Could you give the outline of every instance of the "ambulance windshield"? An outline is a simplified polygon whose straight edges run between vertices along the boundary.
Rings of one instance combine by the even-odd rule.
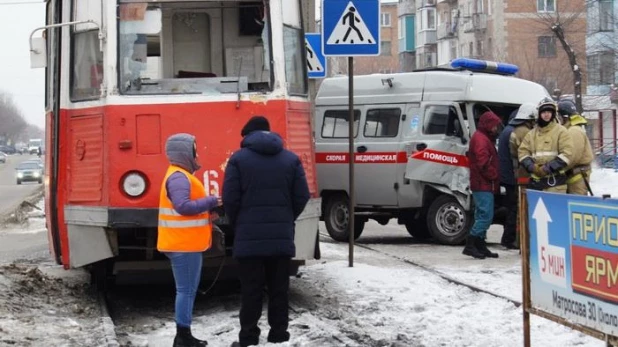
[[[266,1],[179,1],[169,2],[121,0],[119,6],[118,65],[120,92],[124,94],[216,94],[271,90],[270,51],[270,37]]]

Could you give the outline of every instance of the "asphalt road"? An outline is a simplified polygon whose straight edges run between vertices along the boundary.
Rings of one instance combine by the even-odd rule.
[[[41,185],[35,182],[26,182],[19,185],[16,184],[16,178],[15,169],[19,163],[31,159],[37,158],[36,156],[24,155],[15,155],[13,156],[9,156],[7,162],[0,164],[0,216],[1,216],[13,209],[27,197],[35,192],[36,190],[41,188]]]
[[[42,214],[30,219],[25,225],[0,225],[0,263],[6,263],[18,260],[31,260],[49,257],[47,234],[44,228],[44,220]],[[36,158],[36,156],[24,155],[10,156],[6,164],[0,164],[0,216],[3,216],[12,211],[23,201],[29,196],[36,192],[37,189],[41,189],[42,185],[35,183],[24,183],[20,185],[16,184],[15,168],[19,163],[27,160]]]

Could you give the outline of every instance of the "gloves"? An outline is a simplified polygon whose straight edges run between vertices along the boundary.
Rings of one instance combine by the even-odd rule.
[[[535,164],[533,159],[529,157],[527,157],[521,161],[521,165],[531,174],[534,173],[535,169]]]
[[[545,166],[538,164],[536,165],[535,165],[532,173],[536,176],[540,178],[545,177],[548,173],[549,170],[546,170]]]
[[[565,168],[567,165],[563,160],[558,157],[557,157],[550,161],[550,162],[546,163],[544,168],[546,172],[550,173],[556,173]]]

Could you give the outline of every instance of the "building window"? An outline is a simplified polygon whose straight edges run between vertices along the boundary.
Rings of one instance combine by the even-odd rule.
[[[381,16],[381,26],[384,27],[390,27],[391,25],[391,14],[389,13],[382,13]]]
[[[537,11],[540,12],[555,12],[555,0],[537,0]]]
[[[450,59],[455,59],[457,56],[457,49],[456,40],[450,40]]]
[[[538,56],[541,57],[555,57],[556,55],[556,45],[555,38],[552,36],[541,36],[539,37],[538,38]]]
[[[436,30],[436,9],[434,8],[423,8],[422,10],[421,8],[420,23],[420,31],[427,30]]]
[[[482,41],[478,41],[477,44],[477,56],[482,57],[484,55],[483,48],[483,43]]]
[[[476,13],[484,13],[483,0],[476,0]]]
[[[406,30],[405,23],[405,17],[400,17],[398,20],[398,39],[400,40],[405,39],[405,34]]]
[[[474,44],[473,42],[469,42],[469,57],[473,57],[474,55]]]
[[[604,52],[593,55],[587,57],[588,73],[588,85],[607,85],[615,83],[615,58],[613,52]]]
[[[391,56],[391,41],[387,41],[383,40],[380,43],[381,47],[380,50],[380,55],[387,56]]]
[[[599,0],[599,31],[614,31],[613,24],[613,0]]]

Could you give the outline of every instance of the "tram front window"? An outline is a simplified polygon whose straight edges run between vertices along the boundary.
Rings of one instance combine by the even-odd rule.
[[[256,91],[270,91],[272,85],[270,67],[270,36],[268,32],[268,13],[263,1],[190,1],[184,2],[178,1],[163,3],[154,1],[132,2],[121,0],[120,7],[118,43],[119,55],[118,65],[120,90],[123,94],[214,94]]]

